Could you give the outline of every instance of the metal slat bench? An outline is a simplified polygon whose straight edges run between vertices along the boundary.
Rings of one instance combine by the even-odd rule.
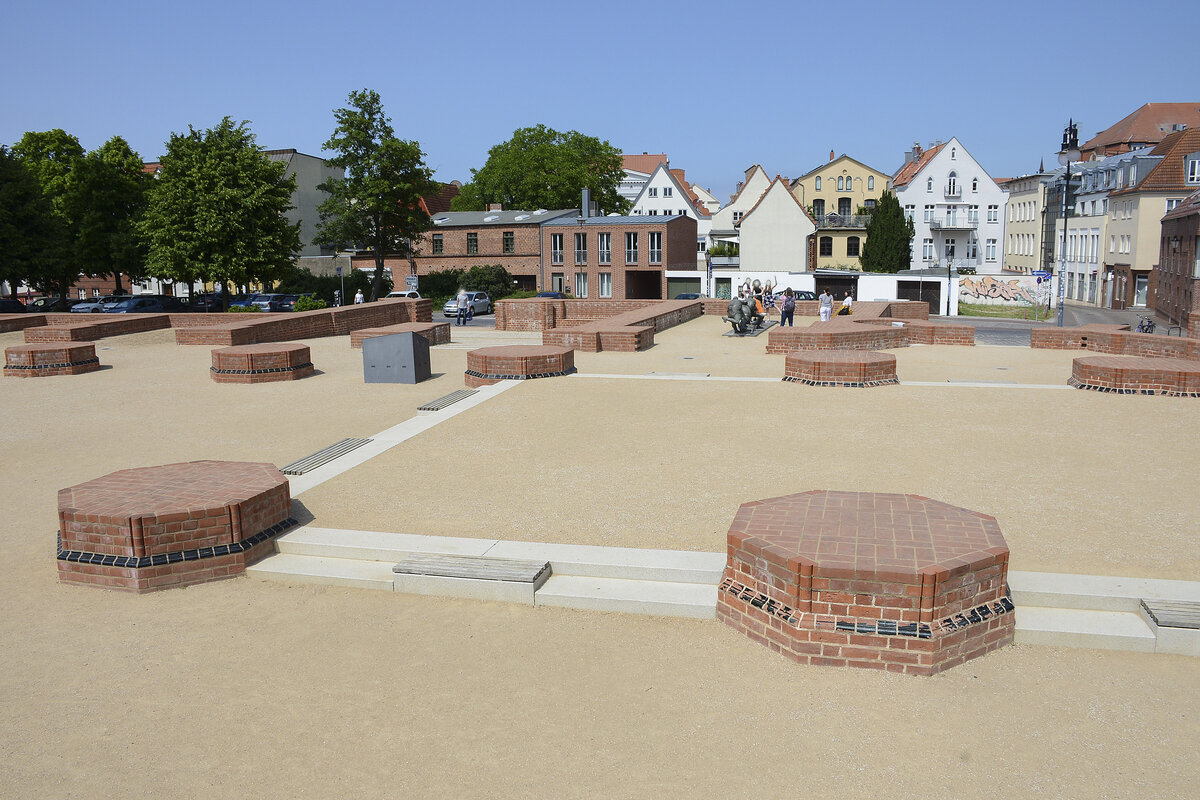
[[[1141,604],[1143,609],[1159,627],[1195,629],[1200,629],[1200,603],[1186,601],[1148,600],[1142,599]]]
[[[411,554],[393,566],[394,591],[425,595],[433,595],[534,604],[534,595],[550,576],[551,569],[548,561],[498,558],[483,556],[467,556],[424,554]]]

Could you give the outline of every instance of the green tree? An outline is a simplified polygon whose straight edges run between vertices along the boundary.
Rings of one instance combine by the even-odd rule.
[[[143,171],[141,157],[120,137],[113,137],[100,148],[76,159],[67,177],[63,203],[64,210],[75,232],[73,251],[75,263],[80,272],[91,275],[113,275],[117,293],[122,291],[120,275],[124,273],[136,281],[144,277],[145,241],[135,226],[144,212],[148,187],[154,179]]]
[[[348,107],[334,110],[337,127],[323,148],[337,154],[327,162],[346,171],[344,179],[328,181],[319,186],[330,195],[319,207],[321,218],[317,239],[322,244],[339,248],[357,246],[369,250],[374,257],[375,269],[369,298],[373,301],[383,294],[385,258],[390,255],[411,258],[413,241],[433,226],[429,215],[422,207],[422,198],[439,190],[418,143],[397,138],[377,92],[366,89],[348,94]]]
[[[914,226],[911,220],[907,219],[895,195],[885,189],[876,205],[866,230],[866,240],[863,246],[860,261],[865,271],[895,273],[911,267],[911,241],[914,235]]]
[[[205,279],[222,284],[244,285],[256,281],[269,285],[289,270],[300,247],[299,223],[289,223],[283,215],[290,210],[295,178],[285,176],[286,164],[267,160],[244,122],[236,125],[226,116],[216,128],[172,135],[162,160],[162,172],[149,193],[146,212],[136,227],[148,241],[147,274],[190,284]]]
[[[25,133],[12,149],[13,154],[21,160],[40,186],[42,195],[49,204],[52,212],[47,238],[43,240],[44,246],[38,256],[30,262],[31,271],[28,280],[37,290],[64,297],[82,273],[75,259],[74,245],[77,235],[77,227],[71,217],[68,193],[71,172],[85,153],[77,138],[60,129]]]
[[[589,188],[591,196],[605,213],[626,213],[631,205],[616,191],[624,177],[620,151],[605,141],[573,131],[562,133],[540,124],[515,131],[511,139],[491,148],[486,163],[479,170],[472,170],[473,179],[451,203],[455,211],[484,211],[486,204],[499,203],[506,209],[557,209],[578,207],[582,189]]]
[[[11,295],[15,295],[17,285],[22,282],[33,283],[37,271],[36,264],[53,244],[57,225],[51,205],[44,197],[37,179],[20,159],[5,146],[0,145],[0,280],[8,283]]]

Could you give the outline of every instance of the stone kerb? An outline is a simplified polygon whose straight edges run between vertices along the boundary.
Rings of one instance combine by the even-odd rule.
[[[86,342],[16,345],[5,349],[4,375],[14,377],[38,377],[81,374],[98,370],[101,366],[95,352],[95,343]]]
[[[464,376],[466,386],[473,388],[497,383],[502,380],[524,380],[568,375],[574,372],[574,350],[567,347],[543,345],[515,345],[481,348],[467,352],[467,369]]]
[[[145,592],[232,577],[273,550],[273,538],[297,522],[290,517],[290,491],[287,479],[271,464],[234,462],[200,461],[118,471],[88,482],[61,490],[58,495],[59,541],[57,560],[60,580],[70,583]]]
[[[450,323],[442,322],[412,322],[374,328],[367,328],[354,331],[350,334],[350,343],[352,348],[361,350],[363,339],[411,331],[421,336],[427,340],[430,346],[449,344],[451,339]]]
[[[280,342],[236,346],[214,349],[211,356],[210,376],[214,382],[248,384],[296,380],[313,375],[315,368],[311,361],[309,347],[298,343]]]
[[[718,618],[763,645],[803,664],[861,667],[929,676],[1010,643],[1016,626],[1007,589],[1008,549],[995,518],[914,495],[814,491],[743,504],[729,530],[727,563],[718,595]]]
[[[898,384],[895,355],[867,351],[843,350],[791,351],[785,358],[785,381],[796,382],[812,386],[869,387]]]
[[[1072,365],[1072,374],[1068,383],[1077,388],[1124,394],[1158,395],[1200,397],[1200,362],[1188,359],[1098,355],[1075,358]]]

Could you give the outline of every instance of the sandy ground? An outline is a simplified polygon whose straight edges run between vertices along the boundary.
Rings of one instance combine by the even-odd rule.
[[[104,372],[66,378],[1,380],[0,545],[6,564],[0,598],[0,797],[678,797],[758,796],[917,797],[1184,797],[1200,782],[1200,659],[1014,646],[931,679],[792,665],[717,623],[579,612],[237,580],[142,596],[59,585],[53,560],[56,489],[121,468],[204,458],[289,462],[347,436],[368,436],[413,415],[418,404],[460,388],[465,350],[433,349],[434,381],[414,386],[362,385],[360,357],[344,337],[309,342],[320,374],[293,384],[218,387],[207,378],[209,348],[177,348],[169,331],[100,341]],[[1115,397],[1079,391],[948,386],[839,390],[770,383],[659,381],[578,377],[526,383],[301,496],[299,510],[327,526],[716,550],[739,502],[812,488],[915,492],[997,515],[1018,568],[1197,579],[1196,498],[1180,475],[1195,474],[1198,455],[1188,446],[1200,406],[1186,399]],[[783,357],[762,355],[763,341],[723,339],[711,319],[663,333],[649,353],[579,355],[581,373],[709,372],[714,375],[780,376]],[[901,379],[1062,383],[1070,354],[996,348],[896,350]],[[721,458],[732,442],[743,459],[735,468]],[[21,343],[20,334],[2,334],[0,347]]]

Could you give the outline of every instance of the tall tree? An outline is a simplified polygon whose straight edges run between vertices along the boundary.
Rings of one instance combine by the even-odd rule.
[[[891,191],[885,190],[876,205],[866,229],[866,238],[860,258],[863,269],[867,271],[893,273],[909,268],[911,263],[911,242],[915,232],[913,222],[906,217],[896,197]]]
[[[52,246],[56,225],[51,205],[45,198],[36,178],[22,161],[5,146],[0,145],[0,280],[8,284],[11,295],[15,295],[17,285],[23,282],[32,284],[37,271],[36,264]]]
[[[77,227],[71,216],[68,198],[70,174],[85,153],[77,138],[58,128],[48,131],[25,133],[12,150],[38,182],[43,196],[49,204],[53,214],[44,248],[30,263],[32,270],[29,281],[37,290],[64,297],[82,272],[75,260],[75,246]]]
[[[582,189],[586,187],[605,213],[626,213],[631,206],[617,191],[624,176],[620,151],[607,142],[575,131],[562,133],[541,124],[515,131],[511,139],[491,148],[486,163],[479,170],[472,170],[473,179],[451,203],[455,211],[484,210],[487,204],[498,203],[507,209],[559,209],[576,207],[580,203]]]
[[[75,160],[67,178],[63,205],[75,231],[74,255],[79,271],[91,275],[113,275],[117,292],[122,290],[120,275],[124,273],[134,281],[144,277],[145,241],[135,226],[145,209],[147,191],[153,178],[143,171],[141,157],[120,137],[113,137],[101,147]]]
[[[162,172],[149,193],[146,212],[136,227],[148,241],[147,274],[188,283],[203,280],[240,285],[258,281],[268,284],[285,274],[300,247],[299,223],[289,223],[283,215],[290,209],[296,181],[286,175],[286,164],[269,160],[257,146],[254,134],[242,123],[236,125],[226,116],[216,128],[172,135],[162,160]]]
[[[348,107],[334,110],[337,127],[323,149],[337,153],[327,163],[345,170],[345,178],[325,182],[318,187],[330,195],[319,207],[321,219],[316,240],[322,244],[339,248],[362,246],[373,254],[375,265],[370,300],[377,299],[382,294],[385,258],[389,255],[411,257],[414,240],[433,226],[429,215],[422,207],[421,199],[439,190],[418,143],[397,138],[377,92],[365,89],[348,94]]]

